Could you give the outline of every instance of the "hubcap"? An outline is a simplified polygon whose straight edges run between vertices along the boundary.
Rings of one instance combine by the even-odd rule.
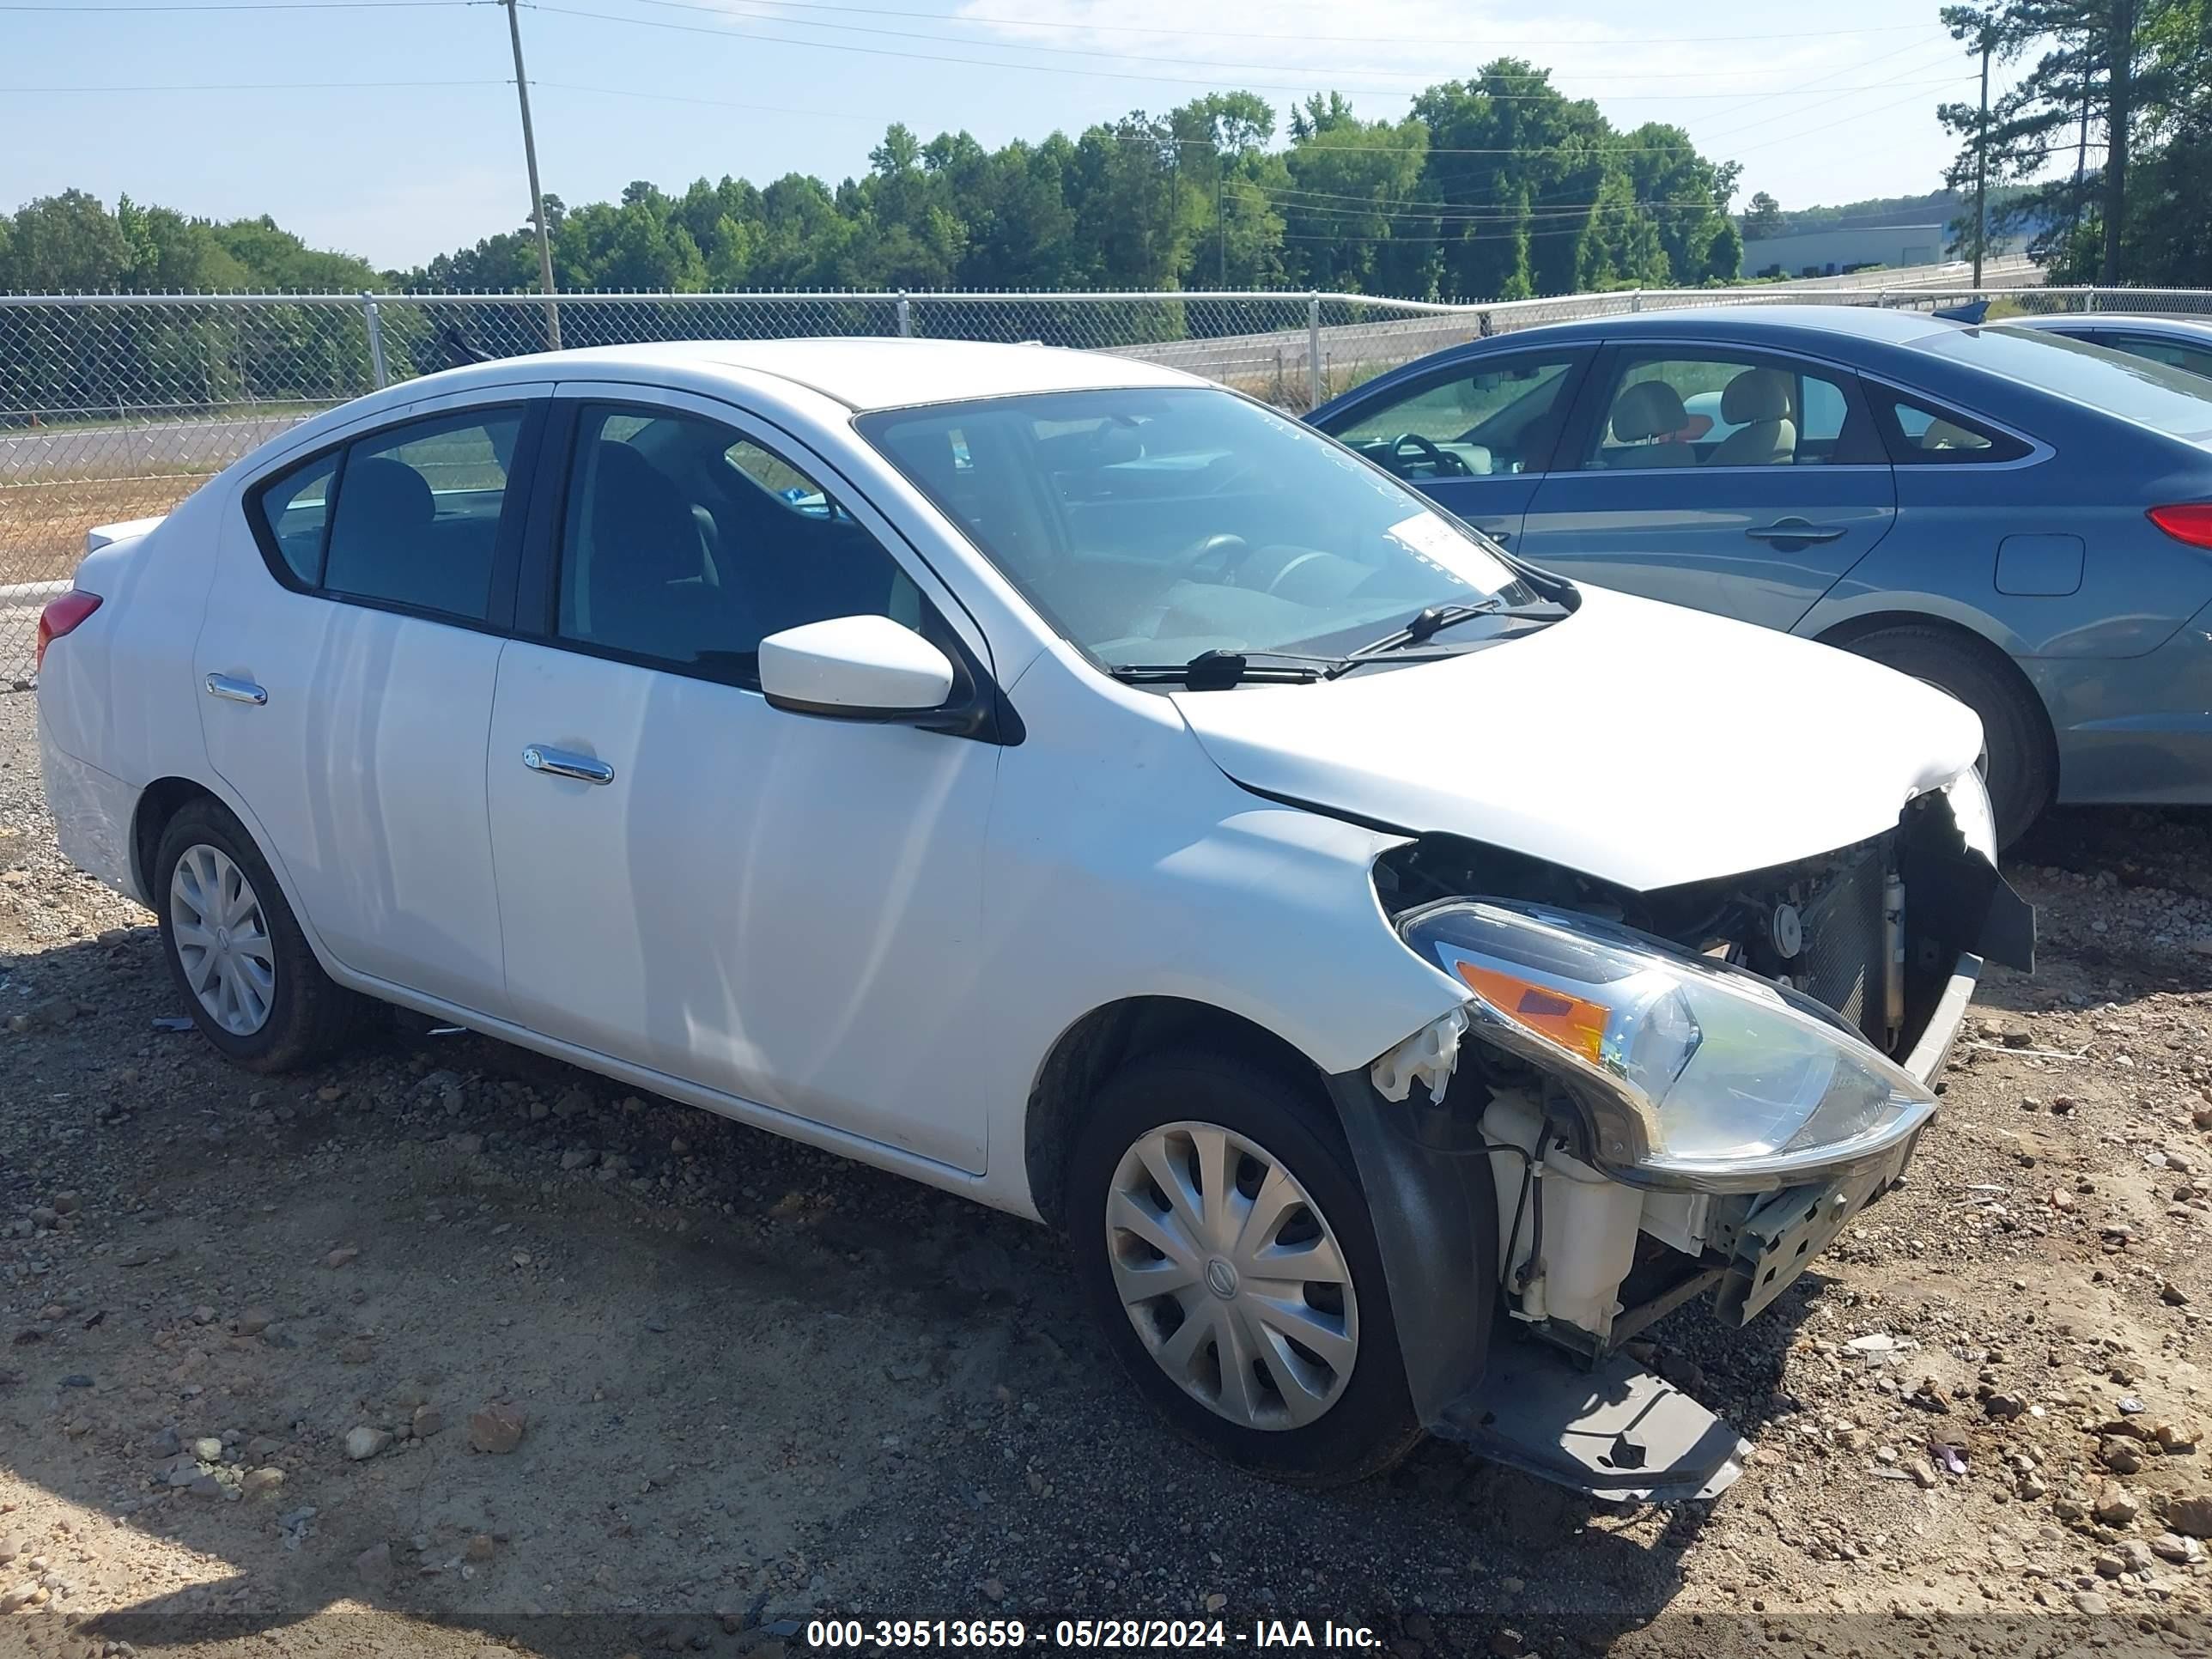
[[[1314,1422],[1335,1403],[1352,1375],[1358,1345],[1357,1300],[1339,1241],[1307,1191],[1277,1158],[1248,1137],[1211,1124],[1184,1121],[1149,1132],[1127,1150],[1115,1170],[1104,1215],[1109,1258],[1125,1311],[1155,1361],[1178,1386],[1230,1422],[1259,1430],[1287,1430]]]
[[[251,1036],[266,1023],[273,1000],[276,975],[273,947],[258,898],[240,867],[220,848],[198,843],[186,850],[175,866],[168,895],[172,935],[186,979],[204,1011],[226,1031],[239,1036]]]

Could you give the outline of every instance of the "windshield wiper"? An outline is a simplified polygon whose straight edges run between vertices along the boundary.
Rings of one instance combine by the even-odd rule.
[[[1502,598],[1495,597],[1473,604],[1456,604],[1426,607],[1401,629],[1352,650],[1328,672],[1332,678],[1367,660],[1423,644],[1444,629],[1479,617],[1498,617],[1509,619],[1550,622],[1571,614],[1565,606],[1549,599],[1525,605],[1508,605]]]
[[[1341,659],[1264,651],[1231,651],[1217,648],[1200,653],[1182,664],[1127,664],[1112,665],[1109,671],[1114,678],[1132,684],[1182,683],[1193,690],[1224,689],[1243,682],[1299,684],[1317,681],[1340,664]]]

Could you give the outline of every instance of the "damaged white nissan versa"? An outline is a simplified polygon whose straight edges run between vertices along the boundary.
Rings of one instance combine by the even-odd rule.
[[[1058,1226],[1109,1345],[1173,1425],[1248,1468],[1316,1484],[1381,1470],[1428,1430],[1590,1491],[1674,1496],[1718,1490],[1735,1474],[1735,1434],[1620,1352],[1632,1333],[1703,1292],[1730,1322],[1758,1314],[1906,1166],[1983,957],[2028,965],[2033,918],[1996,874],[1975,716],[1936,691],[1843,652],[1526,568],[1356,454],[1242,396],[1143,362],[1033,347],[824,339],[589,349],[474,366],[399,385],[298,425],[205,485],[167,519],[100,545],[44,620],[40,707],[46,789],[70,855],[156,912],[179,993],[210,1043],[243,1066],[276,1071],[326,1055],[380,1004],[399,1004]]]

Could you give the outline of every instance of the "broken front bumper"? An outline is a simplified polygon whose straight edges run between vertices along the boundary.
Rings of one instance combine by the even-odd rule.
[[[1803,1182],[1772,1194],[1757,1204],[1736,1230],[1733,1255],[1716,1293],[1715,1309],[1722,1319],[1741,1325],[1760,1312],[1827,1249],[1853,1217],[1895,1186],[1917,1147],[1923,1125],[1879,1162],[1828,1180]],[[1963,1024],[1982,965],[1978,956],[1961,955],[1917,1045],[1903,1063],[1906,1069],[1931,1090]]]
[[[1668,1382],[1618,1352],[1574,1353],[1532,1336],[1500,1312],[1501,1225],[1490,1151],[1469,1128],[1462,1103],[1413,1086],[1396,1102],[1384,1097],[1366,1069],[1329,1079],[1369,1198],[1413,1401],[1425,1426],[1491,1459],[1583,1492],[1613,1498],[1667,1502],[1715,1496],[1737,1479],[1748,1449],[1731,1427]],[[1896,1182],[1917,1146],[1917,1131],[1873,1162],[1780,1191],[1735,1200],[1748,1206],[1729,1237],[1683,1262],[1687,1275],[1651,1302],[1615,1320],[1614,1344],[1716,1284],[1722,1316],[1746,1321],[1765,1307],[1823,1252],[1849,1220]],[[1982,966],[1978,956],[1960,955],[1904,1066],[1931,1087],[1960,1030]]]

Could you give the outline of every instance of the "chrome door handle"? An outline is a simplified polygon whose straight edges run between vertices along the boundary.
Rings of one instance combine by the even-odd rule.
[[[264,687],[250,680],[226,675],[211,673],[205,677],[204,688],[209,695],[222,699],[258,706],[265,705],[269,698]]]
[[[1843,527],[1815,526],[1802,519],[1785,519],[1768,526],[1749,528],[1744,533],[1750,538],[1770,542],[1824,543],[1840,538],[1847,532]]]
[[[615,775],[611,765],[585,755],[532,744],[522,750],[522,762],[527,769],[544,775],[571,778],[597,785],[611,784]]]

